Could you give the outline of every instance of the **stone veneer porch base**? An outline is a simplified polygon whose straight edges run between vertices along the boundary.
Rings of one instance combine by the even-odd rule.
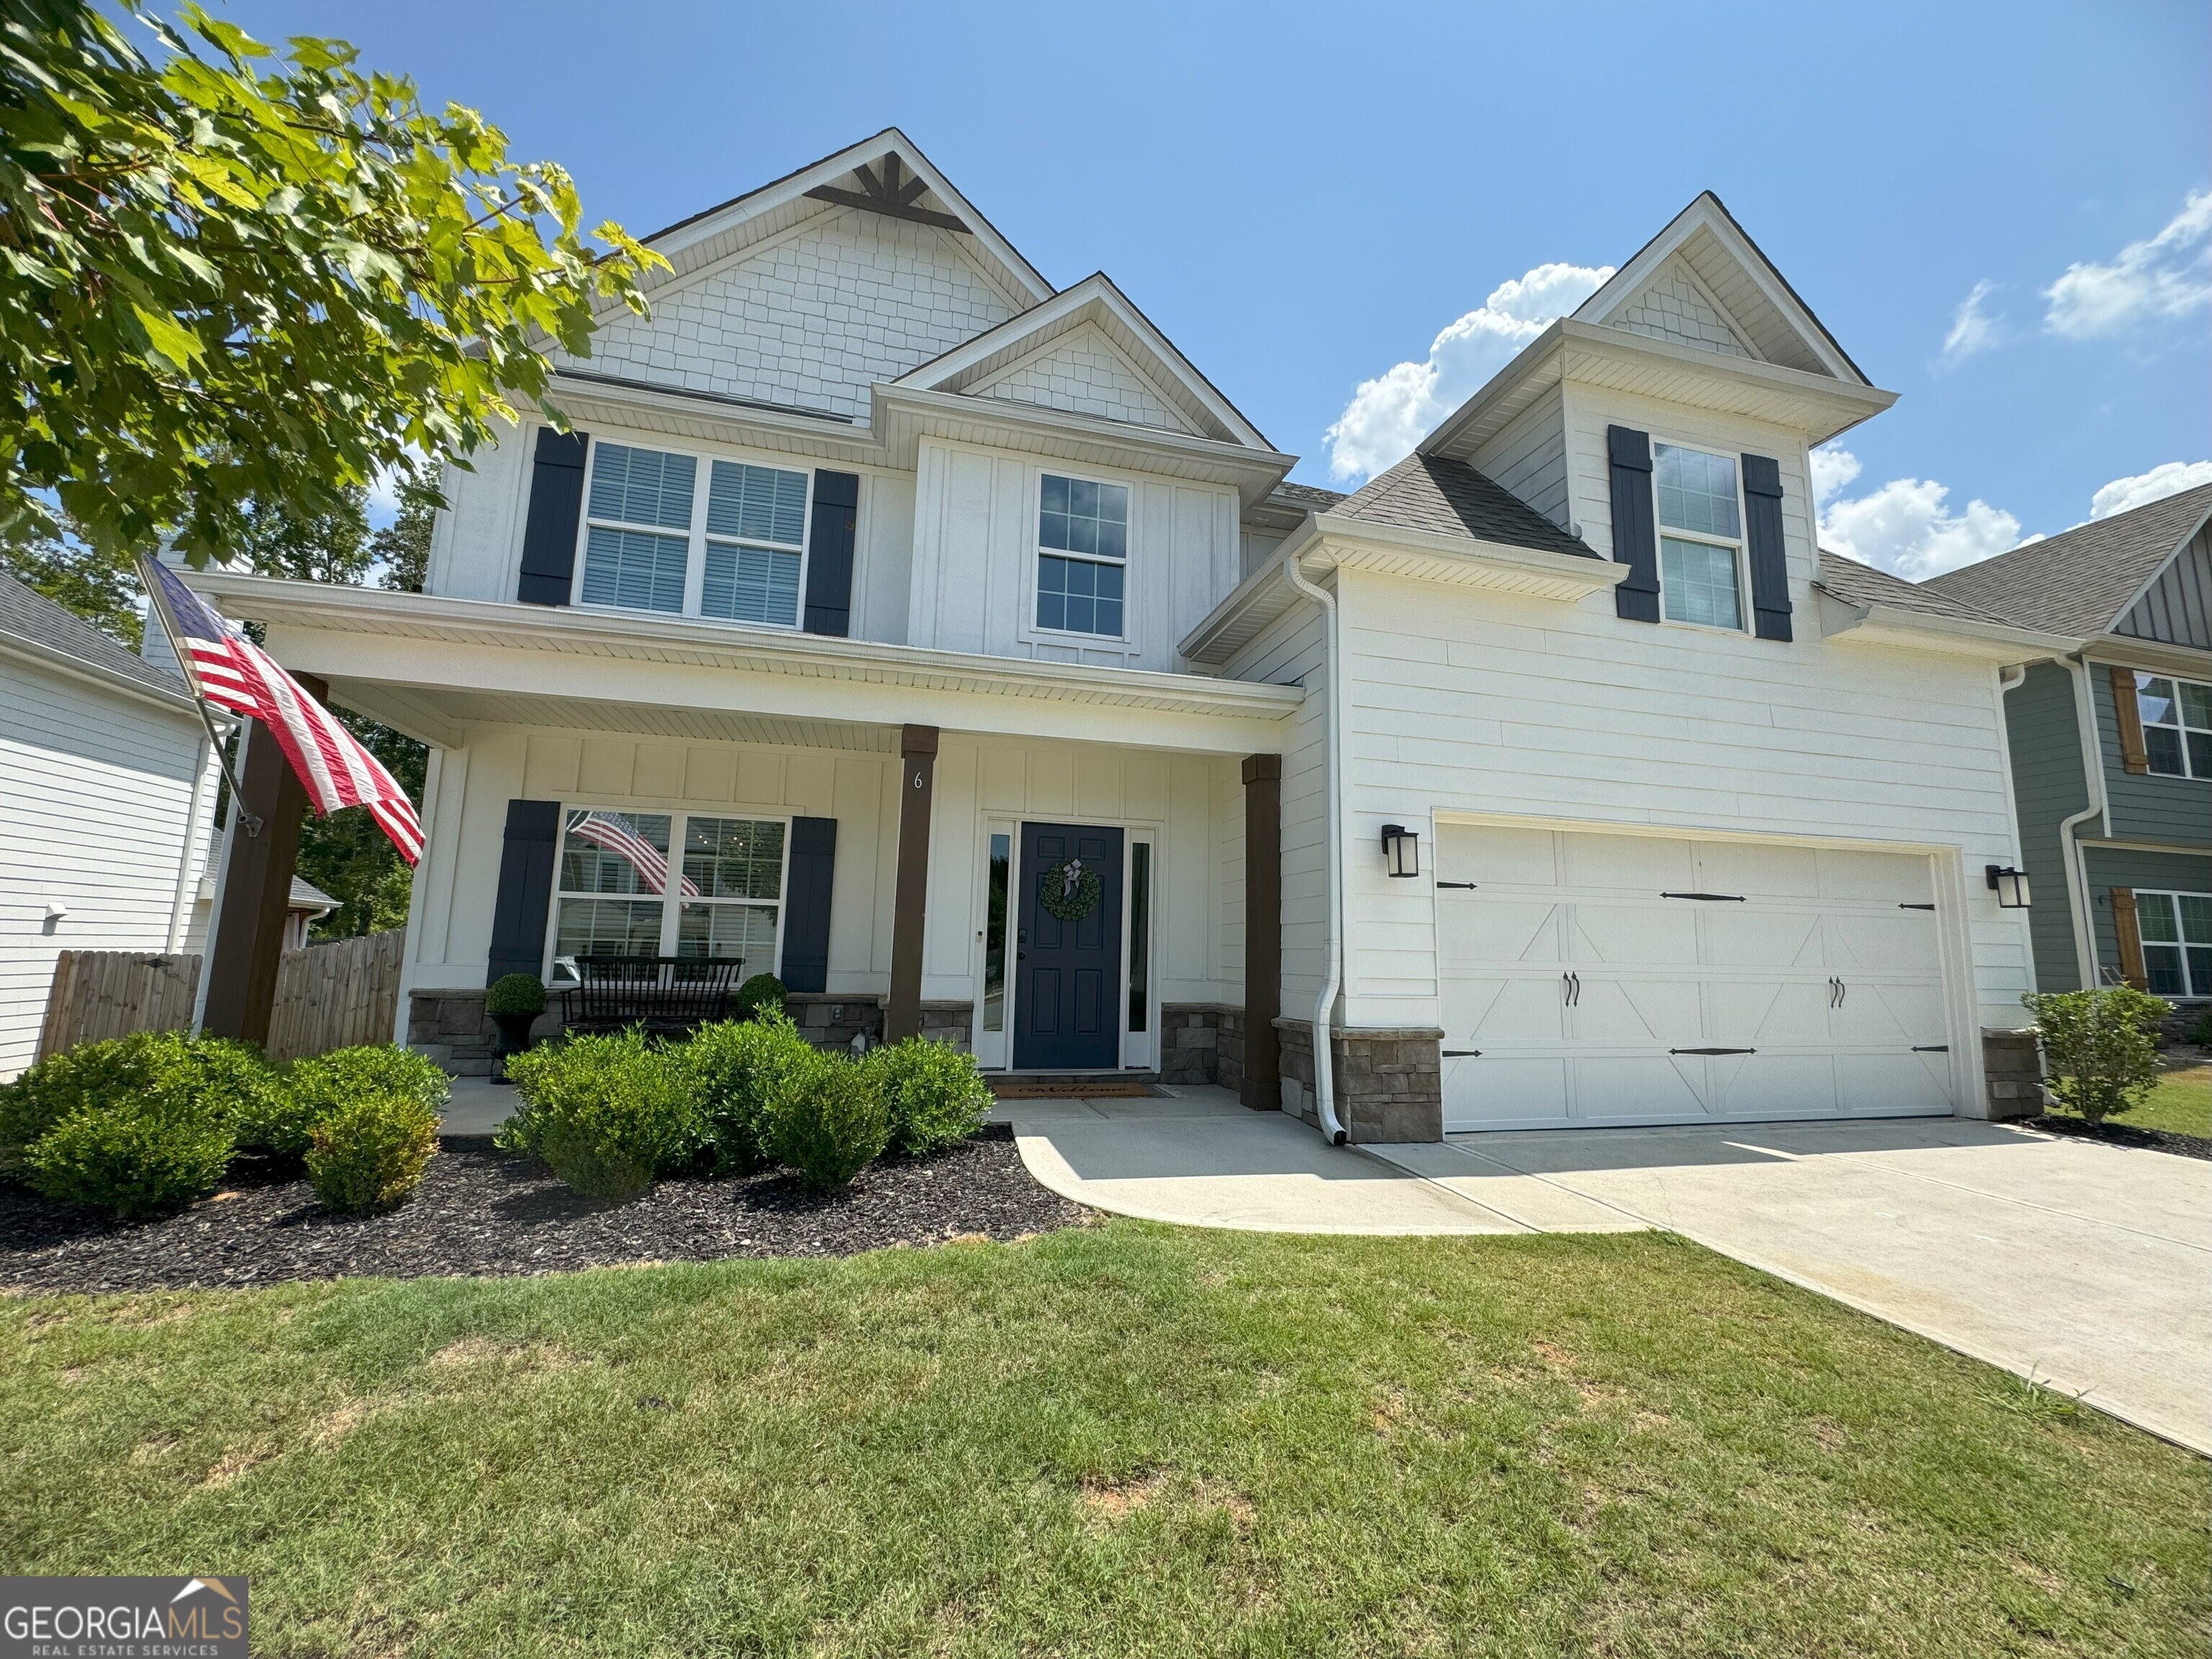
[[[1353,1143],[1437,1142],[1443,1139],[1441,1097],[1441,1030],[1431,1028],[1339,1029],[1332,1034],[1333,1075],[1336,1115]],[[1273,1023],[1279,1035],[1282,1110],[1319,1127],[1314,1095],[1314,1060],[1311,1022],[1279,1016]]]

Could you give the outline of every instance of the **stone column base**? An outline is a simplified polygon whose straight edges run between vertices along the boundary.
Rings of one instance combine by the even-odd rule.
[[[1235,1091],[1241,1085],[1243,1074],[1243,1010],[1218,1003],[1164,1004],[1161,1008],[1159,1077],[1168,1084],[1217,1084]]]
[[[2001,1121],[2038,1115],[2044,1110],[2043,1066],[2038,1032],[2030,1028],[2019,1030],[1984,1029],[1982,1036],[1989,1120]]]
[[[1434,1142],[1442,1140],[1440,1030],[1426,1028],[1337,1029],[1332,1042],[1335,1115],[1354,1143]],[[1273,1023],[1279,1036],[1281,1109],[1318,1127],[1315,1097],[1311,1022],[1279,1016]]]
[[[484,1010],[486,993],[483,989],[420,988],[410,993],[407,1046],[455,1076],[489,1076],[494,1070],[493,1054],[497,1037],[496,1029]],[[560,1032],[559,998],[550,994],[548,1009],[532,1024],[532,1036],[540,1040]]]

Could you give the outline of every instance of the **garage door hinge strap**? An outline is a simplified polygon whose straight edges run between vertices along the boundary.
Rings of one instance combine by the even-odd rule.
[[[1917,1053],[1927,1053],[1930,1052],[1943,1053],[1949,1053],[1949,1045],[1916,1045],[1911,1051]]]
[[[1715,1056],[1753,1054],[1758,1051],[1753,1048],[1731,1048],[1702,1047],[1703,1048],[1670,1048],[1669,1055],[1702,1055]]]
[[[1480,1057],[1482,1052],[1479,1050],[1441,1050],[1442,1057]]]
[[[1701,892],[1686,892],[1662,891],[1661,897],[1709,902],[1747,902],[1745,896]]]
[[[1900,902],[1897,908],[1929,911],[1933,911],[1937,908],[1933,902]]]

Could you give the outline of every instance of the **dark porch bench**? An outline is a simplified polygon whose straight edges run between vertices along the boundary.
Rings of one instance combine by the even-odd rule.
[[[562,1025],[568,1030],[604,1032],[640,1024],[656,1035],[686,1035],[699,1025],[722,1018],[743,966],[742,959],[640,956],[584,956],[574,958],[579,982],[561,989]]]

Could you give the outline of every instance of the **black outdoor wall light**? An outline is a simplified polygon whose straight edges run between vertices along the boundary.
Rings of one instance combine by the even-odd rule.
[[[1419,874],[1418,851],[1419,834],[1399,824],[1386,824],[1381,830],[1381,842],[1390,878],[1416,878]]]
[[[1987,887],[1997,893],[2000,908],[2028,908],[2031,903],[2029,879],[2027,873],[2016,868],[1990,864],[1985,869]]]

